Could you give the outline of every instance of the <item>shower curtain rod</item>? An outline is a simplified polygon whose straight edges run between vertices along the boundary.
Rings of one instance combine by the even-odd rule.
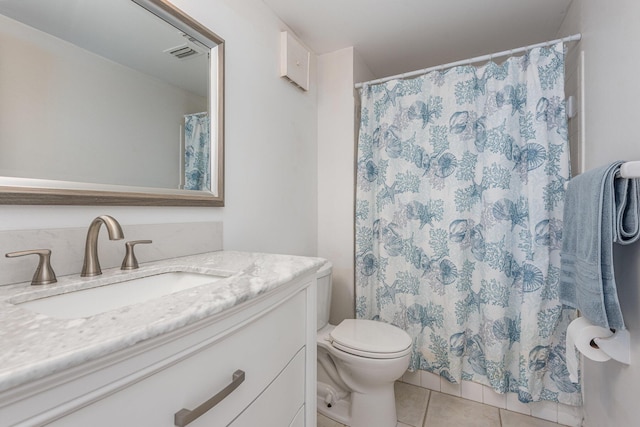
[[[472,58],[441,65],[387,77],[356,84],[354,88],[358,89],[362,88],[364,84],[377,84],[386,82],[395,79],[401,79],[415,77],[422,75],[435,70],[442,70],[461,65],[469,65],[473,63],[491,60],[497,57],[508,56],[527,51],[534,48],[549,46],[561,42],[565,43],[575,41],[579,41],[581,38],[581,34],[579,33],[571,36],[518,48]]]

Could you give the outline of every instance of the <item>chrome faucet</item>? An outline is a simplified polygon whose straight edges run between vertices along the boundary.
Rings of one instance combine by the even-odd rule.
[[[98,252],[97,248],[99,231],[102,224],[106,226],[110,240],[119,240],[125,238],[121,227],[117,220],[110,216],[106,215],[102,215],[95,218],[90,225],[87,234],[84,259],[81,275],[83,277],[95,276],[102,274],[100,264],[98,258]]]

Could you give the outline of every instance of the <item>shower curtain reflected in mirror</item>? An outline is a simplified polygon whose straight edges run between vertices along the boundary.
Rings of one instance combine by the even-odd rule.
[[[185,115],[184,138],[184,189],[191,190],[210,191],[211,186],[210,143],[210,119],[208,113],[204,112],[195,114]]]
[[[521,57],[512,57],[501,64],[490,62],[480,67],[464,66],[430,73],[417,78],[363,86],[360,132],[358,143],[356,215],[356,311],[358,318],[377,319],[400,326],[414,338],[414,350],[410,368],[430,371],[458,384],[463,379],[487,385],[500,393],[514,392],[522,402],[546,400],[576,405],[581,403],[580,386],[569,381],[565,360],[565,329],[577,312],[563,308],[558,299],[558,285],[564,190],[570,173],[564,97],[564,55],[562,43],[548,48],[536,48]]]

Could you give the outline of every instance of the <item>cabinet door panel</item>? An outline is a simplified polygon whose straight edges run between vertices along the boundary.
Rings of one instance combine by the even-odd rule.
[[[305,406],[304,406],[299,409],[299,410],[295,417],[289,426],[290,427],[305,427],[305,419],[304,421],[305,413]],[[308,426],[306,427],[310,427],[312,426]]]
[[[283,371],[265,391],[232,423],[230,427],[282,427],[290,424],[304,403],[304,381],[305,369],[304,365],[305,357],[304,351],[302,349]],[[197,427],[205,427],[204,423]]]
[[[192,410],[216,394],[231,382],[233,373],[239,369],[245,371],[245,381],[227,397],[189,426],[226,426],[260,394],[288,364],[291,359],[305,344],[305,298],[303,291],[289,300],[245,327],[206,348],[171,366],[50,424],[57,427],[91,426],[96,427],[130,426],[143,427],[174,427],[174,414],[182,408]]]

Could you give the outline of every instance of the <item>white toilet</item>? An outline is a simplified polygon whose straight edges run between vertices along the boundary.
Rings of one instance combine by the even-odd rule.
[[[397,423],[394,390],[394,382],[403,375],[409,364],[412,340],[406,332],[395,326],[381,322],[361,319],[346,319],[336,326],[328,324],[331,296],[331,279],[332,265],[328,262],[318,270],[318,302],[317,347],[318,369],[318,411],[329,418],[351,427],[395,427]]]

